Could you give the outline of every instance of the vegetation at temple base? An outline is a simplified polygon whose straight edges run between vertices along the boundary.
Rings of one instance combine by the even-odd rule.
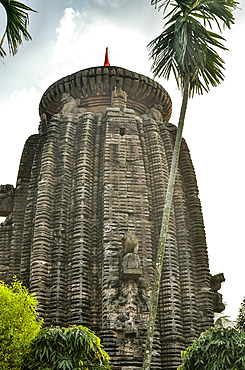
[[[226,328],[217,326],[201,334],[197,341],[196,341],[182,353],[182,363],[178,368],[178,370],[201,370],[205,369],[210,370],[240,370],[245,369],[245,335],[244,331],[240,332],[234,328]]]
[[[154,61],[152,68],[154,76],[169,78],[171,73],[174,75],[177,85],[182,91],[183,96],[171,166],[162,219],[162,224],[160,233],[153,286],[152,291],[147,337],[144,356],[143,365],[143,370],[150,370],[151,366],[152,349],[160,286],[164,254],[175,181],[177,170],[186,110],[189,97],[196,93],[201,94],[210,90],[210,86],[216,86],[223,81],[224,77],[223,72],[224,66],[224,62],[216,50],[218,49],[227,50],[223,44],[224,38],[219,34],[212,31],[213,24],[221,33],[222,28],[226,27],[230,28],[234,22],[233,11],[237,8],[238,2],[230,0],[151,0],[151,4],[155,6],[158,10],[162,10],[166,21],[165,27],[162,33],[149,44],[150,54]]]
[[[27,11],[31,11],[35,12],[36,11],[22,3],[18,1],[12,0],[0,0],[0,4],[4,7],[6,14],[7,19],[6,26],[4,33],[1,37],[0,42],[0,57],[5,57],[6,53],[3,47],[4,40],[7,39],[8,46],[10,55],[14,55],[18,52],[18,47],[23,43],[23,39],[28,40],[32,40],[31,36],[27,30],[27,28],[29,21],[29,16]]]
[[[245,333],[245,298],[244,298],[241,304],[241,307],[240,307],[238,316],[236,322],[236,329],[242,331],[244,331]]]
[[[0,369],[7,370],[33,370],[37,369],[42,370],[54,370],[58,369],[67,370],[79,370],[85,369],[89,370],[110,369],[108,354],[103,350],[99,339],[95,334],[85,327],[77,326],[66,328],[42,328],[42,320],[38,320],[38,315],[36,311],[38,303],[34,295],[29,293],[27,289],[14,277],[13,282],[9,286],[0,281]]]
[[[38,302],[33,294],[29,294],[28,290],[14,277],[12,284],[8,286],[4,282],[0,281],[0,369],[19,369],[22,354],[27,350],[29,343],[38,333],[42,325],[42,320],[38,321],[38,315],[36,311]]]
[[[201,334],[199,338],[190,346],[186,350],[182,352],[182,362],[178,369],[179,370],[193,370],[191,369],[201,370],[205,369],[210,370],[240,370],[245,369],[245,325],[244,327],[245,319],[245,298],[242,302],[236,322],[232,322],[228,316],[220,316],[215,322],[215,326],[209,330]]]
[[[75,326],[68,328],[58,328],[42,329],[37,336],[32,342],[28,353],[24,357],[22,368],[24,370],[55,370],[59,369],[66,370],[89,370],[110,369],[108,354],[103,350],[98,337],[87,328],[80,326]]]

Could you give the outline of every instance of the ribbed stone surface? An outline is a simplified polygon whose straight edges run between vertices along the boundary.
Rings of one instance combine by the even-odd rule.
[[[154,104],[158,105],[164,120],[168,121],[171,115],[172,106],[170,97],[164,88],[155,81],[143,75],[122,68],[112,67],[96,67],[83,70],[67,76],[59,80],[49,87],[42,97],[39,108],[40,114],[45,113],[49,116],[59,112],[61,105],[61,98],[63,93],[69,93],[76,99],[79,106],[86,109],[91,112],[98,112],[105,113],[107,107],[111,106],[111,95],[115,88],[120,88],[128,94],[127,108],[134,108],[136,115],[144,114],[146,110]]]
[[[173,125],[154,119],[151,110],[153,104],[160,105],[159,110],[164,119],[169,117],[171,110],[171,100],[163,88],[148,78],[117,67],[100,67],[78,72],[55,83],[45,93],[40,104],[40,111],[42,115],[41,133],[28,138],[23,151],[15,192],[12,219],[0,228],[0,278],[8,282],[15,273],[38,297],[40,314],[44,317],[46,325],[65,326],[72,324],[88,326],[101,337],[106,350],[110,353],[114,370],[141,369],[148,316],[154,265],[169,172],[176,131]],[[180,352],[212,324],[214,310],[203,221],[195,175],[187,145],[183,139],[168,234],[161,287],[152,365],[152,369],[176,369],[180,361]],[[122,242],[128,232],[137,236],[138,244],[130,261],[140,261],[140,267],[135,265],[125,273],[125,253]],[[79,113],[56,114],[62,106],[61,99],[63,92],[69,92],[76,101],[79,108],[85,108]],[[111,93],[115,87],[127,92],[127,109],[111,107]]]

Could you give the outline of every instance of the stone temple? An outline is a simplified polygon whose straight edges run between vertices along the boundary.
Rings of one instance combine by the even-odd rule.
[[[7,217],[0,227],[0,279],[9,282],[16,274],[30,290],[35,293],[39,302],[39,311],[47,326],[86,325],[100,336],[106,351],[110,354],[114,370],[141,369],[148,317],[154,268],[167,182],[176,132],[176,127],[168,122],[171,114],[171,100],[164,88],[150,78],[119,67],[104,66],[82,70],[59,80],[49,87],[41,99],[39,133],[28,138],[23,149],[16,186],[4,185],[0,186],[0,215]],[[204,331],[212,325],[214,312],[224,310],[221,295],[217,293],[224,275],[210,276],[203,220],[196,179],[187,144],[183,139],[172,208],[163,270],[152,363],[152,369],[176,369],[180,361],[180,352]]]

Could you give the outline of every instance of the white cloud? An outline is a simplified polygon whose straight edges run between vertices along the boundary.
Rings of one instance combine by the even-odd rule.
[[[84,32],[85,24],[85,13],[82,14],[72,8],[65,8],[64,15],[60,22],[59,28],[56,29],[57,35],[58,35],[56,44],[54,48],[53,57],[55,61],[61,60],[65,60],[65,58],[71,59],[73,54],[75,50],[74,46],[78,46],[79,35]]]
[[[138,30],[128,27],[119,27],[105,19],[94,16],[85,12],[78,12],[71,8],[66,8],[57,31],[57,39],[50,62],[52,71],[52,77],[59,78],[81,69],[93,66],[103,65],[104,59],[105,48],[109,46],[110,65],[116,65],[135,70],[142,73],[149,71],[151,63],[148,59],[148,53],[146,47],[147,41],[144,35]],[[139,65],[138,58],[143,62]],[[137,42],[137,49],[135,46]]]
[[[0,135],[1,158],[0,167],[1,177],[1,184],[10,183],[15,185],[18,169],[18,162],[20,159],[24,144],[27,138],[34,133],[37,133],[39,120],[38,113],[38,108],[40,97],[40,92],[34,87],[27,89],[15,90],[9,99],[1,103],[1,122],[4,127],[4,135]]]

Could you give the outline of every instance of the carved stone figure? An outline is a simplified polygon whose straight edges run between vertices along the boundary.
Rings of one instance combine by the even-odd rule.
[[[160,105],[154,104],[149,110],[147,114],[148,116],[149,117],[155,120],[156,121],[160,121],[162,122],[163,120],[162,115],[160,111],[161,107]]]
[[[122,239],[122,244],[124,249],[124,253],[126,254],[131,253],[137,254],[138,252],[138,239],[135,233],[131,231],[127,231],[124,235]]]
[[[142,271],[140,265],[140,259],[138,253],[138,239],[135,233],[131,232],[132,231],[127,231],[124,236],[122,240],[122,244],[124,249],[124,254],[122,264],[122,272],[123,270],[122,277],[124,279],[138,279],[140,275],[141,277]]]
[[[86,112],[87,111],[83,108],[78,107],[78,105],[75,99],[68,93],[63,93],[62,96],[61,101],[63,105],[62,110],[61,108],[60,114],[66,115],[67,114],[82,114]]]
[[[136,332],[137,330],[135,321],[137,313],[137,308],[135,305],[131,304],[127,306],[126,307],[126,311],[128,315],[128,319],[125,322],[125,333],[128,334],[136,334]]]
[[[119,307],[120,314],[117,317],[117,328],[127,334],[126,337],[132,335],[136,336],[138,332],[138,324],[141,320],[140,319],[141,313],[145,312],[141,297],[138,284],[136,281],[129,281],[123,282],[122,288],[120,292]]]
[[[115,86],[115,90],[112,93],[111,100],[111,104],[113,108],[126,108],[127,102],[127,93],[120,88],[116,88]]]

